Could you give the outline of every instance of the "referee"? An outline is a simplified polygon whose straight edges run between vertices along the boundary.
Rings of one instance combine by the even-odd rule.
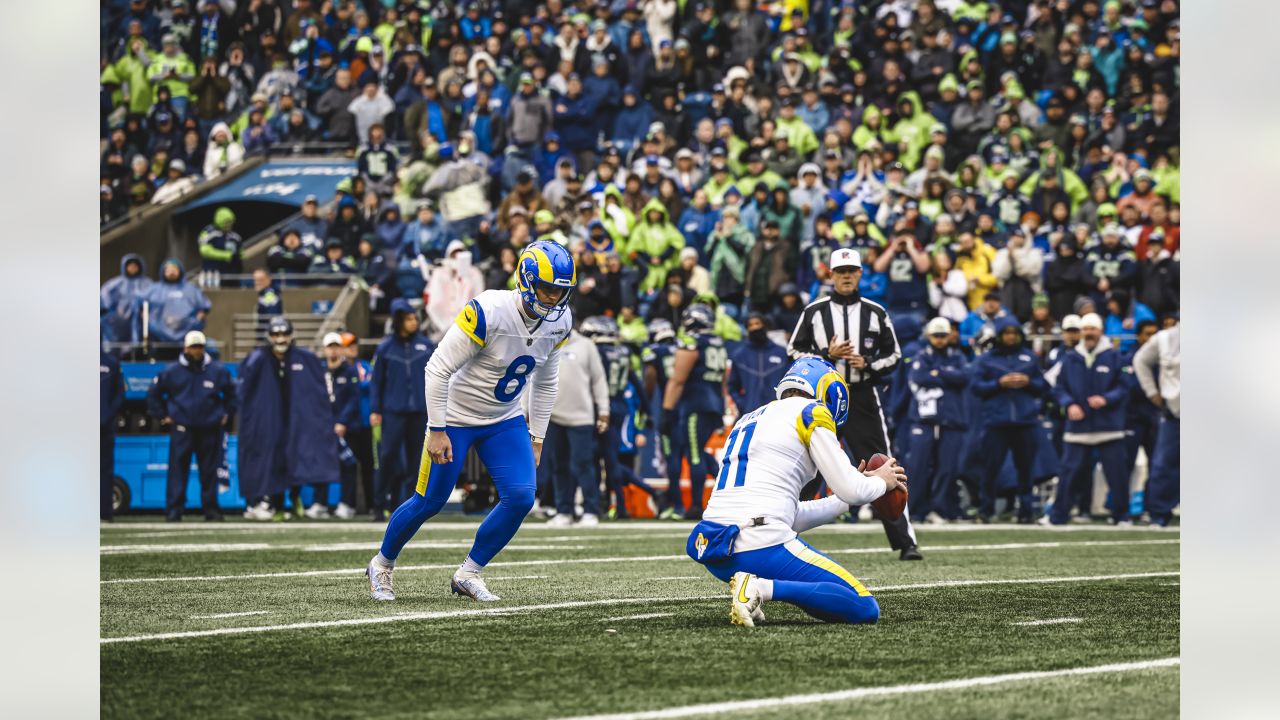
[[[862,270],[860,255],[857,250],[845,248],[833,251],[829,265],[833,278],[832,294],[813,301],[805,309],[791,336],[788,352],[792,359],[809,356],[819,357],[832,363],[848,384],[851,393],[849,417],[839,432],[855,465],[876,453],[889,454],[889,443],[886,425],[875,383],[891,374],[900,361],[901,353],[890,319],[882,305],[861,298],[858,291]],[[883,521],[891,547],[900,551],[901,560],[922,560],[908,516],[905,512],[898,521]]]

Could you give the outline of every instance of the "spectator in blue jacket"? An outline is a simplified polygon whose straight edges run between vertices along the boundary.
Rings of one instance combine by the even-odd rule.
[[[345,358],[357,376],[357,416],[354,424],[347,426],[345,439],[355,456],[360,472],[360,483],[366,502],[370,502],[374,495],[375,470],[373,436],[370,425],[370,392],[372,376],[372,368],[369,362],[359,357],[359,338],[352,332],[343,332],[341,336]],[[350,506],[355,507],[354,497],[345,500]]]
[[[985,522],[989,522],[995,512],[996,481],[1006,457],[1011,453],[1017,476],[1019,523],[1031,523],[1033,519],[1031,479],[1034,441],[1033,433],[1037,429],[1041,398],[1047,387],[1037,358],[1032,351],[1024,346],[1024,334],[1016,318],[1006,315],[993,321],[996,338],[993,348],[976,361],[971,382],[974,392],[981,400],[981,417],[984,427],[984,467],[979,516]]]
[[[1121,229],[1116,223],[1109,223],[1101,230],[1101,241],[1086,250],[1086,272],[1094,286],[1093,298],[1096,305],[1101,306],[1108,293],[1117,290],[1131,291],[1137,279],[1139,269],[1134,252],[1124,243]]]
[[[328,223],[318,214],[318,201],[316,195],[307,195],[303,203],[300,216],[289,222],[282,232],[286,233],[291,230],[297,231],[303,248],[314,254],[319,254],[328,236]]]
[[[1111,516],[1118,525],[1132,525],[1129,510],[1129,476],[1127,472],[1125,433],[1126,404],[1132,389],[1124,374],[1124,359],[1103,334],[1103,321],[1098,315],[1091,313],[1081,318],[1082,340],[1073,351],[1065,354],[1054,391],[1058,406],[1066,408],[1067,420],[1064,433],[1064,450],[1060,466],[1058,487],[1049,521],[1054,525],[1067,524],[1075,486],[1083,482],[1092,482],[1093,453],[1097,451],[1109,489]]]
[[[979,308],[972,311],[959,325],[959,335],[961,344],[967,347],[972,346],[974,339],[985,325],[993,323],[1000,318],[1006,317],[1008,313],[1003,309],[1001,297],[997,292],[990,292],[985,295]]]
[[[408,224],[402,219],[399,205],[394,202],[387,202],[380,211],[378,221],[374,229],[374,234],[380,243],[379,249],[395,250],[400,247],[405,236],[405,232]]]
[[[221,460],[223,430],[236,410],[236,392],[229,370],[205,353],[206,337],[199,331],[191,331],[185,335],[183,352],[178,361],[169,365],[157,375],[147,395],[148,412],[170,431],[166,501],[166,521],[180,521],[186,502],[186,493],[193,453],[198,464],[202,506],[206,522],[223,519],[217,507],[217,470]]]
[[[594,156],[597,140],[595,132],[595,113],[600,99],[592,97],[584,93],[582,80],[577,73],[571,73],[568,78],[566,94],[556,100],[553,106],[554,126],[561,136],[564,149],[576,157],[580,166],[585,164],[587,159]]]
[[[446,222],[435,210],[434,204],[428,200],[418,205],[416,219],[407,224],[403,231],[401,244],[397,249],[397,259],[415,258],[420,254],[431,260],[442,258],[448,241],[448,231]]]
[[[131,253],[123,256],[120,263],[121,274],[105,282],[100,291],[100,304],[104,314],[102,319],[103,339],[107,341],[126,342],[131,341],[140,301],[147,295],[153,283],[145,274],[145,262],[140,255]]]
[[[622,106],[613,119],[612,131],[608,136],[624,158],[635,148],[647,133],[654,119],[654,112],[652,106],[642,98],[635,87],[628,85],[622,91]]]
[[[967,362],[962,352],[951,346],[951,322],[938,316],[924,326],[928,345],[914,354],[907,376],[911,397],[908,412],[910,427],[907,446],[907,461],[911,469],[911,514],[913,521],[934,520],[954,520],[960,518],[957,478],[968,422],[965,406],[965,389],[969,383]]]
[[[768,338],[770,326],[766,317],[760,312],[751,312],[747,317],[745,325],[747,336],[746,341],[738,344],[730,353],[727,380],[727,392],[740,415],[751,412],[775,399],[774,389],[790,365],[785,347]]]
[[[709,205],[705,191],[700,188],[694,192],[691,203],[684,209],[679,218],[677,226],[685,240],[685,246],[696,250],[703,265],[709,264],[709,258],[705,257],[704,249],[708,238],[719,219],[719,213]]]
[[[1156,317],[1153,311],[1147,306],[1133,298],[1128,291],[1116,289],[1111,292],[1107,301],[1107,312],[1104,321],[1104,333],[1110,338],[1118,338],[1118,349],[1123,353],[1132,353],[1138,344],[1134,338],[1141,323],[1156,321]]]
[[[104,351],[100,351],[100,517],[102,521],[110,522],[113,516],[114,450],[116,417],[122,408],[125,397],[125,387],[119,363],[115,358]]]
[[[143,299],[148,305],[148,332],[152,342],[175,343],[183,341],[189,331],[203,329],[204,319],[211,308],[211,303],[199,288],[186,281],[184,268],[176,258],[169,258],[162,263],[160,281],[153,284]]]
[[[380,477],[374,492],[373,509],[376,519],[383,519],[407,497],[409,485],[415,479],[411,473],[421,457],[427,422],[425,395],[425,367],[436,346],[429,338],[419,332],[419,318],[407,300],[397,298],[391,303],[392,329],[375,350],[370,394],[370,425],[375,428],[382,427],[379,454]]]

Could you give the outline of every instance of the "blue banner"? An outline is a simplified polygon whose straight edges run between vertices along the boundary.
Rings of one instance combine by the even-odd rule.
[[[127,400],[140,400],[144,399],[155,377],[166,367],[168,363],[125,362],[121,364],[121,370],[126,389],[125,396]],[[234,379],[238,376],[238,362],[232,362],[224,363]]]
[[[316,195],[322,203],[330,199],[338,182],[357,173],[355,160],[333,159],[315,162],[295,161],[270,161],[259,166],[212,192],[185,205],[179,212],[183,213],[211,205],[225,205],[243,202],[265,202],[300,207],[307,195]]]

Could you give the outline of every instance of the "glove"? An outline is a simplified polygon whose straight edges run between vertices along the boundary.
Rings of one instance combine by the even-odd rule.
[[[671,437],[676,421],[675,412],[670,410],[664,410],[660,419],[658,428],[660,436]]]

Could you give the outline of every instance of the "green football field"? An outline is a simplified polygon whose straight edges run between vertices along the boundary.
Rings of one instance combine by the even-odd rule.
[[[804,535],[863,581],[881,601],[882,619],[875,627],[825,625],[782,603],[766,603],[767,622],[752,630],[729,625],[728,589],[683,555],[690,523],[620,522],[593,529],[556,529],[531,520],[485,573],[501,602],[483,605],[448,594],[449,577],[468,549],[476,521],[444,514],[427,524],[398,560],[395,603],[369,601],[362,569],[379,544],[383,527],[368,523],[210,524],[120,521],[101,530],[101,690],[103,717],[392,718],[728,717],[879,718],[1167,718],[1179,715],[1179,532],[1089,525],[1057,529],[1023,526],[919,527],[924,562],[900,562],[876,524],[829,526]]]

